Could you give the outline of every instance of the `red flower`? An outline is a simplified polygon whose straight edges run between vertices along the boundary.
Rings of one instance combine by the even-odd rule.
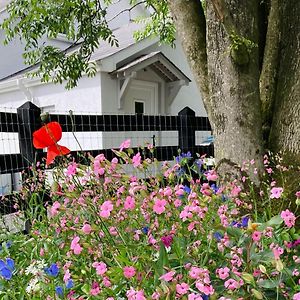
[[[48,165],[52,163],[56,156],[59,156],[64,155],[70,153],[70,150],[66,147],[58,145],[57,142],[61,139],[62,135],[62,129],[59,123],[57,122],[50,122],[38,130],[33,133],[33,144],[35,148],[40,149],[47,148],[47,157],[46,164]]]

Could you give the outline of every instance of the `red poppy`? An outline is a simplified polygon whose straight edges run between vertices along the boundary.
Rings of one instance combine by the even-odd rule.
[[[33,143],[34,147],[38,149],[42,149],[47,147],[47,157],[46,164],[48,165],[52,163],[56,156],[59,156],[64,155],[70,153],[70,150],[66,147],[58,145],[57,142],[61,139],[62,135],[62,129],[59,123],[57,122],[50,122],[38,130],[33,133]]]

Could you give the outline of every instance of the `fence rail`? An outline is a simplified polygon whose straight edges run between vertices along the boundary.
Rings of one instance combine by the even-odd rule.
[[[210,131],[211,127],[207,117],[196,117],[194,111],[187,107],[176,116],[168,116],[158,115],[154,116],[141,114],[133,115],[65,115],[51,114],[48,121],[56,121],[61,124],[63,132],[123,132],[146,131],[178,131],[178,146],[160,146],[156,147],[155,157],[159,160],[171,160],[177,155],[179,147],[183,152],[189,151],[202,154],[213,155],[213,146],[195,146],[195,131]],[[46,155],[40,150],[33,149],[32,138],[32,133],[42,126],[40,118],[40,109],[31,102],[27,102],[17,109],[17,113],[0,112],[0,132],[9,133],[18,133],[20,153],[14,154],[4,154],[0,155],[0,174],[20,172],[32,164],[36,158],[40,159]],[[111,149],[98,149],[96,150],[84,149],[84,152],[88,152],[94,155],[101,153],[105,154],[107,158],[112,158],[114,155]],[[76,156],[76,151],[71,153]]]

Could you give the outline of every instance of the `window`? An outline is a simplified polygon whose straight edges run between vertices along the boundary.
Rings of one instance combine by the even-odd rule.
[[[144,114],[144,102],[140,101],[135,101],[135,114]]]

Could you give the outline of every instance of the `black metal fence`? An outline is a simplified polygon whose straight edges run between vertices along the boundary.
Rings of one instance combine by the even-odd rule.
[[[200,146],[195,144],[195,131],[210,131],[211,127],[207,117],[196,117],[194,111],[186,106],[177,116],[149,115],[138,114],[136,115],[75,115],[68,114],[64,115],[53,114],[49,115],[49,121],[56,121],[61,124],[63,132],[122,132],[151,131],[178,131],[178,145],[174,146],[157,146],[155,149],[155,157],[160,161],[171,160],[178,155],[178,148],[183,152],[189,151],[193,154],[197,153],[213,156],[213,146]],[[34,149],[32,141],[32,133],[43,125],[40,116],[41,110],[31,102],[27,102],[17,109],[17,113],[5,112],[0,112],[0,133],[17,133],[19,145],[20,153],[8,153],[0,155],[0,174],[12,173],[19,172],[27,168],[37,159],[41,159],[45,154],[43,151]],[[84,151],[96,155],[103,152],[107,158],[112,158],[114,154],[110,149],[99,149],[95,150],[87,149],[83,149]],[[76,156],[76,150],[71,153]]]

